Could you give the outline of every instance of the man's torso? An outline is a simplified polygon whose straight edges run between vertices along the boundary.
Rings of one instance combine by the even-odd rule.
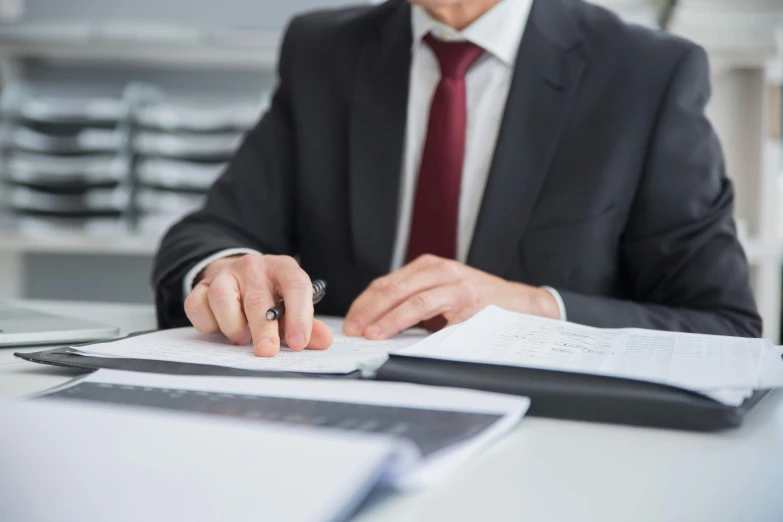
[[[625,25],[611,15],[581,3],[550,0],[535,2],[521,45],[489,177],[467,261],[472,265],[510,280],[600,295],[623,297],[620,251],[623,233],[643,169],[648,143],[666,84],[687,45],[681,41]],[[373,279],[389,271],[397,227],[408,96],[411,42],[409,5],[393,0],[379,7],[315,13],[295,21],[287,44],[295,60],[289,67],[290,108],[295,125],[297,214],[296,234],[302,266],[314,277],[324,277],[345,289],[341,296],[357,295]],[[350,304],[346,298],[326,303],[334,312],[344,312]],[[653,53],[657,59],[641,64],[637,57]],[[324,256],[324,252],[346,253],[341,256]]]

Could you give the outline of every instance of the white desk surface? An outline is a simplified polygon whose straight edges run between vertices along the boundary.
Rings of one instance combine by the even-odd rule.
[[[721,522],[783,522],[783,392],[778,391],[765,398],[750,414],[740,429],[717,434],[704,434],[533,418],[526,418],[514,432],[468,464],[447,481],[419,493],[394,495],[369,503],[356,515],[357,522],[415,521],[482,521]],[[25,362],[13,357],[14,349],[0,349],[0,397],[17,397],[63,383],[79,373],[73,371]],[[43,302],[26,301],[22,303],[46,311],[95,320],[120,327],[123,333],[154,328],[153,309],[145,306]]]

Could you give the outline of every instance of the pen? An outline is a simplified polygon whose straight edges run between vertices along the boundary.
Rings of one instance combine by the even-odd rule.
[[[312,282],[313,294],[313,304],[319,303],[325,295],[326,286],[326,282],[320,279]],[[274,307],[269,309],[266,313],[266,318],[271,321],[277,320],[280,317],[285,314],[285,305],[283,299]]]

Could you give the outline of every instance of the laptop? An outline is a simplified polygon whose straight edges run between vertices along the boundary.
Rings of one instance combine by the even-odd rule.
[[[74,343],[92,341],[116,337],[119,333],[119,328],[82,320],[48,314],[0,302],[0,347]]]

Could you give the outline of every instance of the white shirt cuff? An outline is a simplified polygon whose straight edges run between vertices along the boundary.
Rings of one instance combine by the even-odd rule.
[[[193,287],[193,283],[202,270],[212,263],[220,259],[232,256],[248,254],[261,254],[258,251],[246,248],[233,248],[220,251],[204,259],[195,265],[185,276],[183,282],[183,295],[186,299]]]
[[[561,320],[567,321],[567,318],[565,305],[559,292],[553,288],[546,286],[540,287],[549,292],[555,300],[557,304]]]

